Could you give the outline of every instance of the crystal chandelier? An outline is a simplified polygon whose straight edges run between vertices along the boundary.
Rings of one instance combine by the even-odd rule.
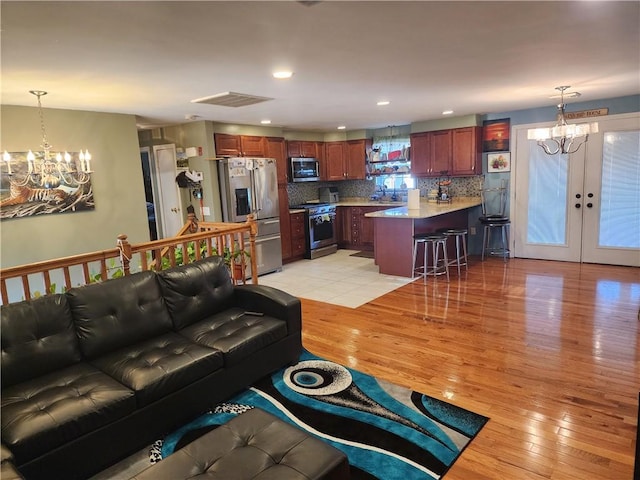
[[[52,152],[53,146],[48,142],[41,103],[41,97],[47,94],[47,91],[32,90],[28,91],[37,97],[38,107],[42,137],[41,151],[34,152],[30,149],[26,156],[26,166],[21,162],[16,162],[18,167],[15,173],[12,168],[11,163],[15,160],[9,152],[4,151],[2,159],[7,164],[7,173],[11,183],[21,186],[31,186],[37,188],[53,189],[63,185],[74,187],[88,183],[91,178],[91,155],[88,150],[77,152]],[[24,160],[24,153],[21,158]],[[14,153],[13,156],[20,155]]]
[[[560,91],[560,104],[558,104],[558,122],[553,128],[537,128],[528,130],[528,140],[536,140],[538,145],[549,155],[564,154],[572,154],[578,151],[581,145],[587,142],[589,134],[598,132],[598,123],[567,124],[565,115],[564,92],[571,86],[560,86],[555,89]]]

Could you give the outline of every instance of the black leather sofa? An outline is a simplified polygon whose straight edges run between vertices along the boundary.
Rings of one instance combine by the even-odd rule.
[[[233,286],[221,257],[212,257],[158,273],[145,272],[72,289],[67,292],[0,307],[2,360],[1,419],[3,458],[12,457],[12,462],[27,479],[66,479],[85,478],[122,459],[264,376],[298,359],[301,352],[301,311],[299,299],[279,290],[259,285]]]

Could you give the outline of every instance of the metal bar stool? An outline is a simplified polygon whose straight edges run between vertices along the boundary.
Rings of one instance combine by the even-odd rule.
[[[480,217],[480,222],[484,227],[483,236],[482,259],[484,262],[485,254],[492,255],[503,256],[503,260],[506,261],[510,252],[508,238],[508,232],[510,225],[510,220],[507,218],[501,217],[503,218]],[[499,248],[491,248],[491,230],[498,227],[500,230],[501,243]]]
[[[507,185],[506,179],[502,179],[499,186],[481,189],[482,215],[479,220],[483,227],[482,261],[484,261],[485,254],[494,255],[501,255],[506,263],[509,252],[508,232],[510,224],[510,220],[506,213]],[[491,230],[495,228],[500,229],[501,239],[501,244],[499,248],[491,248]]]
[[[468,271],[467,245],[466,240],[466,236],[469,231],[465,228],[444,228],[437,231],[443,234],[447,237],[454,237],[456,250],[456,258],[449,261],[450,265],[456,264],[458,274],[460,276],[461,266],[465,266],[465,270]],[[462,253],[461,250],[461,243],[462,245]]]
[[[449,282],[449,262],[447,256],[446,241],[447,237],[443,234],[437,233],[425,233],[423,234],[415,234],[413,237],[414,243],[413,254],[412,275],[414,279],[417,271],[422,271],[419,275],[425,278],[428,276],[436,276],[445,274]],[[424,261],[422,267],[416,267],[417,253],[419,244],[424,245]],[[429,268],[428,261],[429,245],[431,245],[433,265]],[[441,248],[443,259],[439,260],[439,254]]]

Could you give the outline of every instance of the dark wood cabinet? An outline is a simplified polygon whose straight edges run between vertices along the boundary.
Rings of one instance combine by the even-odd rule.
[[[318,142],[310,141],[300,141],[292,140],[287,142],[287,151],[288,157],[296,157],[317,158],[317,146]]]
[[[366,150],[367,146],[371,144],[371,140],[358,140],[327,142],[324,145],[324,175],[323,180],[354,180],[366,178],[365,162]]]
[[[423,132],[419,133],[410,134],[411,152],[410,150],[411,171],[412,175],[422,177],[427,176],[429,172],[430,143],[430,139],[431,137],[430,132]]]
[[[461,128],[411,134],[411,171],[413,175],[421,177],[441,177],[445,171],[449,176],[459,176],[478,175],[482,173],[481,162],[482,155],[481,150],[481,127],[466,127]]]
[[[357,179],[365,179],[366,175],[365,165],[366,157],[367,140],[361,139],[363,140],[350,140],[346,142],[346,159],[345,163],[346,179],[352,180]],[[370,147],[371,141],[368,141]]]
[[[280,222],[281,246],[283,261],[289,260],[292,256],[292,243],[289,208],[288,195],[286,184],[278,186],[279,216]]]
[[[288,162],[285,153],[285,142],[283,138],[277,137],[265,137],[265,151],[267,157],[275,159],[277,164],[277,172],[278,184],[281,185],[288,183]]]
[[[306,250],[305,221],[305,213],[294,213],[290,215],[290,231],[291,253],[291,257],[294,258],[302,257]]]
[[[478,175],[482,174],[482,127],[469,127],[465,128],[453,129],[452,148],[452,175]]]
[[[231,156],[265,157],[265,137],[257,136],[235,135],[216,133],[214,137],[216,155],[220,157]]]
[[[326,142],[324,146],[325,150],[325,157],[324,161],[325,169],[325,178],[322,180],[345,180],[345,174],[344,166],[345,156],[345,141],[338,141],[336,142]]]
[[[337,229],[336,234],[338,246],[341,248],[349,248],[351,244],[352,221],[351,214],[352,207],[347,207],[339,206],[336,210],[336,227]]]
[[[346,248],[364,250],[373,250],[374,246],[374,219],[365,217],[366,213],[384,210],[385,208],[375,206],[349,207],[341,206],[337,208],[337,222],[338,226],[337,239],[340,248]]]
[[[430,147],[430,153],[428,162],[430,166],[429,171],[430,176],[450,175],[452,170],[452,130],[443,130],[439,131],[431,132]]]

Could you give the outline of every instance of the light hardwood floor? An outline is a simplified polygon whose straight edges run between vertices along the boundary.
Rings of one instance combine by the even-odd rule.
[[[302,299],[304,347],[318,355],[491,417],[487,424],[446,475],[446,480],[518,479],[551,480],[632,479],[640,386],[640,270],[635,268],[516,259],[506,262],[492,257],[484,262],[473,260],[468,273],[459,279],[454,275],[449,283],[442,279],[425,283],[418,280],[355,309]]]

